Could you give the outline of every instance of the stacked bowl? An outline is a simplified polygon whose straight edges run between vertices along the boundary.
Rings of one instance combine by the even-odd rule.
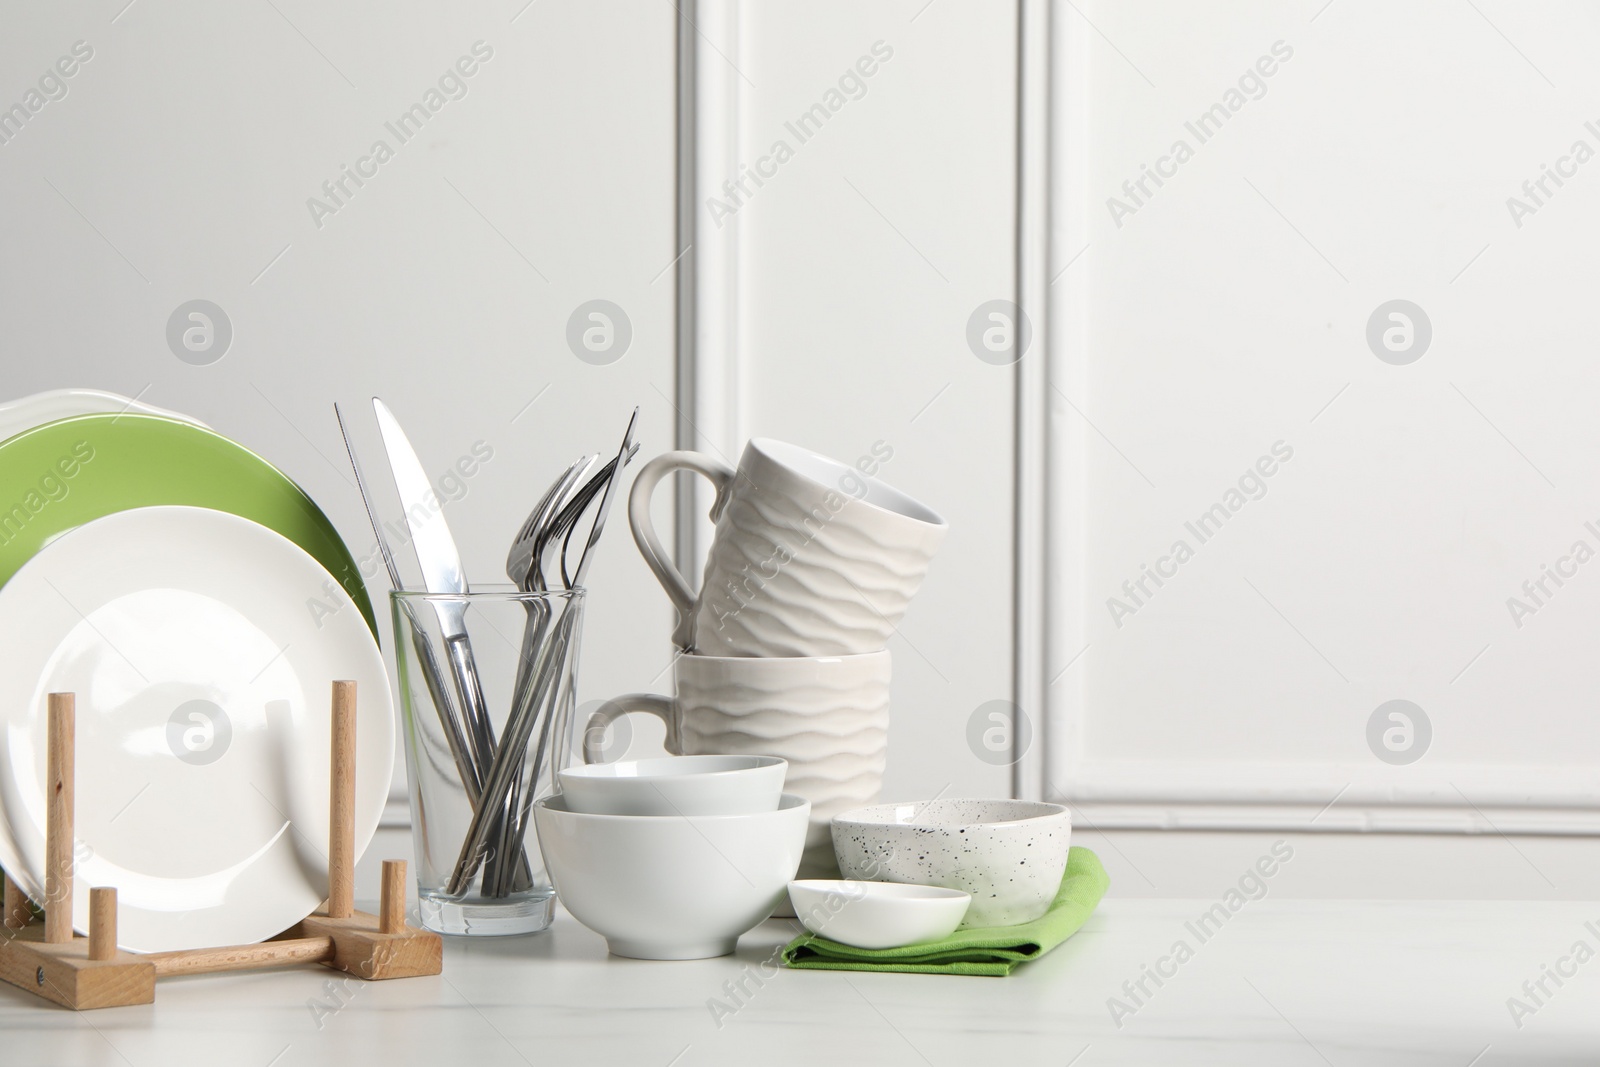
[[[612,954],[639,959],[679,960],[731,954],[739,937],[770,914],[798,869],[811,805],[802,797],[784,793],[785,760],[769,757],[712,755],[662,758],[569,768],[559,773],[561,792],[538,801],[533,812],[540,848],[558,896],[575,918],[605,938]]]
[[[831,816],[878,799],[886,759],[891,661],[886,645],[917,591],[948,528],[934,511],[872,476],[894,452],[882,441],[852,466],[783,442],[759,438],[749,441],[736,471],[700,452],[665,453],[642,468],[630,493],[629,520],[640,550],[678,610],[675,698],[636,693],[609,701],[594,714],[585,735],[585,760],[598,759],[598,740],[614,718],[635,711],[657,714],[666,724],[668,750],[679,755],[728,754],[780,756],[790,764],[786,789],[812,805],[801,876],[828,877],[838,874],[828,825]],[[675,471],[699,472],[717,487],[712,514],[716,527],[698,594],[674,566],[653,527],[650,500],[659,481]]]

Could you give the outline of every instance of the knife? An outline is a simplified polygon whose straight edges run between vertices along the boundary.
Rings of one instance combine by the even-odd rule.
[[[468,797],[475,805],[481,788],[481,782],[474,758],[433,650],[420,629],[413,629],[413,643],[428,691],[445,732],[447,742]],[[339,404],[335,402],[334,409],[357,485],[385,567],[394,589],[401,590],[405,588],[392,552],[380,521],[351,437],[345,424]],[[402,610],[412,617],[413,604],[403,601]]]
[[[374,396],[373,407],[428,593],[462,595],[464,599],[433,601],[464,715],[479,783],[485,781],[495,754],[496,742],[465,622],[466,606],[464,595],[470,591],[458,550],[448,528],[439,499],[410,442],[389,408]],[[497,825],[501,815],[495,812],[494,820]]]

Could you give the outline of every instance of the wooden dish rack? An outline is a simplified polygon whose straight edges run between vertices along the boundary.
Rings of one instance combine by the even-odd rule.
[[[318,963],[369,981],[438,974],[443,969],[441,936],[406,925],[406,862],[384,861],[379,915],[357,912],[353,907],[356,684],[352,681],[333,682],[330,792],[329,897],[324,908],[275,938],[255,944],[140,954],[122,951],[117,946],[117,888],[91,888],[88,937],[75,936],[73,923],[75,702],[73,693],[52,693],[48,699],[46,875],[43,923],[36,923],[27,897],[8,875],[4,879],[4,930],[0,932],[0,979],[54,1003],[75,1010],[153,1003],[156,979],[169,976],[253,970],[302,963]]]

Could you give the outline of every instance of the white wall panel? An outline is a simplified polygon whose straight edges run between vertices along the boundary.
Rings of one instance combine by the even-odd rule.
[[[1057,263],[1068,267],[1057,292],[1057,397],[1058,523],[1071,553],[1053,588],[1063,641],[1053,765],[1059,789],[1111,824],[1577,832],[1600,828],[1600,731],[1594,716],[1597,588],[1580,567],[1519,627],[1507,603],[1581,540],[1600,550],[1590,521],[1600,500],[1592,411],[1600,390],[1586,347],[1590,248],[1600,193],[1579,168],[1519,227],[1506,202],[1580,140],[1600,150],[1591,119],[1596,76],[1575,42],[1594,43],[1600,24],[1583,5],[1142,4],[1094,3],[1067,17],[1060,48]],[[1414,301],[1431,321],[1431,346],[1405,366],[1380,358],[1368,344],[1368,317],[1394,299]],[[1383,703],[1412,700],[1432,726],[1397,766],[1369,742],[1368,722]],[[1142,577],[1182,542],[1194,554],[1157,584]],[[1191,124],[1214,104],[1234,104],[1220,128],[1203,139]],[[1188,525],[1219,501],[1229,506],[1223,528],[1210,537]],[[1124,188],[1160,163],[1165,182]],[[1277,449],[1272,478],[1245,474]],[[1179,141],[1193,157],[1167,163]]]

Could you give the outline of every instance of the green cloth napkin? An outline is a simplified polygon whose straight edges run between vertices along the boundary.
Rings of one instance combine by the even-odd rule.
[[[1061,887],[1046,914],[1035,921],[1012,926],[959,929],[943,940],[889,949],[873,950],[848,946],[807,932],[783,949],[783,962],[791,968],[866,971],[887,971],[984,976],[1007,976],[1019,965],[1044,955],[1076,932],[1094,911],[1109,885],[1109,878],[1095,853],[1086,847],[1071,847]]]

